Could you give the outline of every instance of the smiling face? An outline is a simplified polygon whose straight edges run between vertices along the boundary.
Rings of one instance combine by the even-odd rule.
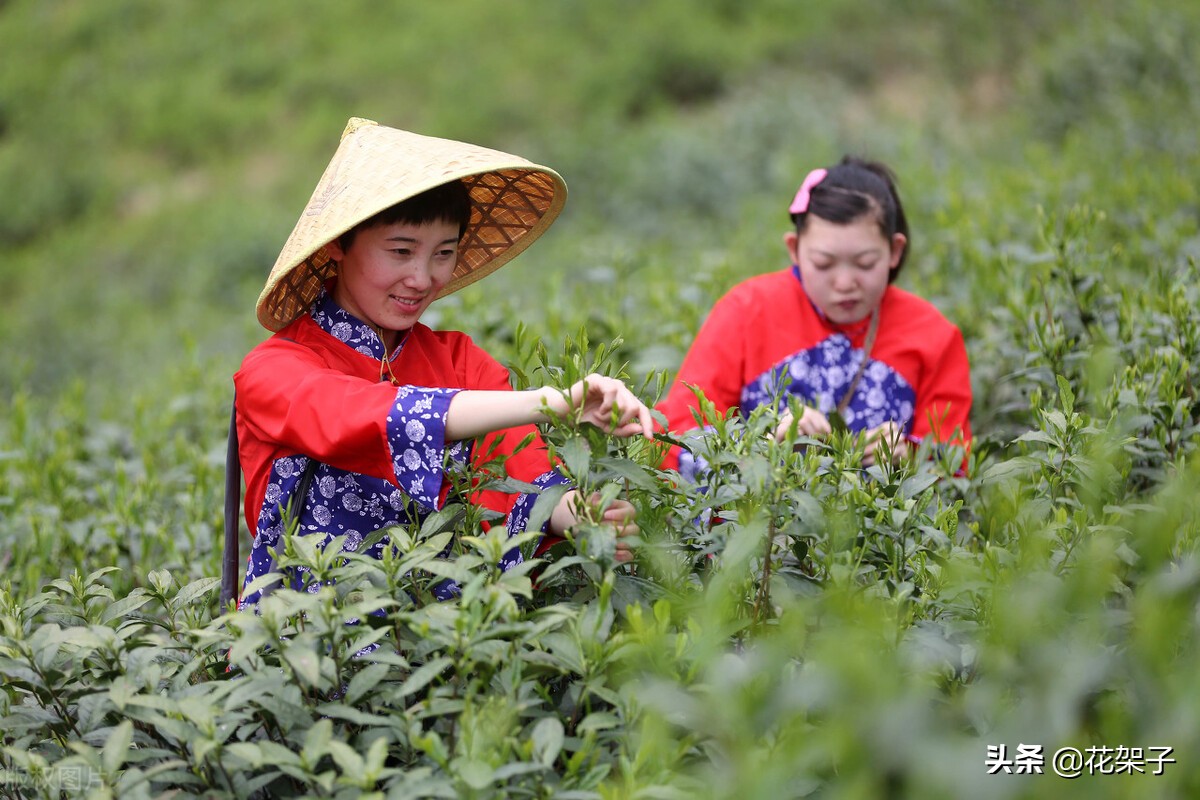
[[[337,282],[333,290],[333,298],[344,310],[382,330],[385,347],[390,351],[397,343],[400,332],[411,328],[451,279],[457,259],[460,230],[458,223],[436,221],[425,224],[395,223],[360,228],[346,248],[337,240],[326,245],[330,257],[339,263]]]
[[[835,223],[810,214],[802,234],[792,231],[785,235],[784,241],[793,263],[798,265],[806,293],[828,319],[836,324],[850,324],[864,320],[878,307],[888,285],[890,272],[898,266],[907,238],[899,232],[889,238],[884,235],[873,214],[865,214],[845,224]]]

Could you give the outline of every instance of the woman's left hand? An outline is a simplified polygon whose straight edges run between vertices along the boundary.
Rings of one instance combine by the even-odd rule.
[[[631,539],[638,536],[640,529],[636,522],[636,508],[626,500],[620,499],[614,499],[602,515],[602,520],[613,527],[616,532],[616,560],[621,563],[626,563],[633,559]],[[593,495],[594,499],[598,501],[598,495]]]
[[[636,522],[636,508],[626,500],[618,498],[611,501],[600,517],[600,522],[613,527],[616,535],[616,560],[622,564],[633,559],[632,542],[640,534],[640,529]],[[585,501],[594,507],[600,502],[600,492],[594,492],[588,500],[584,501],[576,490],[571,490],[565,494],[559,502],[551,518],[551,531],[559,535],[576,524],[583,515],[579,505]]]
[[[877,455],[882,454],[885,449],[889,452],[893,463],[903,458],[908,452],[908,443],[902,428],[893,421],[889,421],[863,432],[866,437],[866,444],[863,459],[864,465],[872,465],[878,460]]]

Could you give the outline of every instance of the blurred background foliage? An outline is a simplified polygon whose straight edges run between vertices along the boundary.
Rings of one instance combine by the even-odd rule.
[[[1135,229],[1195,228],[1196,9],[1186,2],[984,2],[725,0],[604,3],[458,0],[442,4],[346,2],[16,2],[0,6],[0,222],[3,360],[0,390],[51,393],[78,379],[97,403],[120,402],[182,358],[209,359],[219,383],[260,335],[251,314],[256,292],[351,115],[516,152],[562,171],[572,192],[566,213],[548,238],[493,283],[469,289],[434,311],[496,348],[518,318],[550,338],[584,318],[624,337],[640,367],[673,369],[709,300],[739,277],[781,265],[782,206],[800,175],[849,151],[869,153],[895,166],[914,220],[915,248],[908,284],[931,295],[970,333],[993,277],[952,269],[964,249],[1013,246],[1029,239],[1035,207],[1092,202]]]

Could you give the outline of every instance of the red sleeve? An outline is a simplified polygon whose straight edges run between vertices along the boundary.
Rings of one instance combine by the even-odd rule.
[[[234,377],[239,419],[254,440],[269,443],[307,455],[339,469],[395,481],[387,430],[387,415],[397,398],[397,388],[391,384],[365,380],[325,366],[317,354],[295,342],[277,338],[268,340],[250,352]]]
[[[968,358],[962,334],[957,327],[952,327],[952,331],[940,353],[934,355],[918,392],[912,435],[916,438],[930,437],[939,442],[969,446],[971,435],[969,418],[972,402],[972,393]]]
[[[739,404],[744,381],[745,363],[745,335],[747,315],[750,310],[738,295],[729,293],[716,303],[695,337],[666,398],[657,407],[666,416],[668,432],[683,433],[698,426],[692,411],[700,406],[691,386],[695,386],[713,403],[717,412],[723,413]],[[674,469],[678,467],[679,448],[670,448],[664,459],[663,468]]]

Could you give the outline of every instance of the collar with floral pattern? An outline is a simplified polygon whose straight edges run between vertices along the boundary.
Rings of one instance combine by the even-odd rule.
[[[341,308],[335,301],[330,292],[323,290],[311,306],[309,314],[320,328],[359,353],[384,363],[385,359],[385,348],[377,331],[368,324]],[[387,361],[394,360],[402,349],[407,338],[405,334]]]

